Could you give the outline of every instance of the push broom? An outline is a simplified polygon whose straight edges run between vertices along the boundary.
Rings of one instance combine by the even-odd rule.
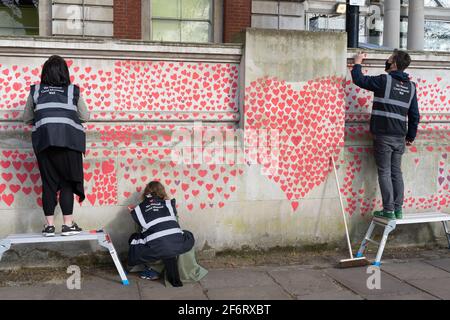
[[[350,259],[343,259],[339,261],[338,267],[341,268],[357,267],[369,265],[370,263],[365,257],[361,257],[355,258],[353,255],[350,240],[348,228],[346,219],[346,215],[343,203],[339,182],[336,168],[335,163],[333,156],[331,156],[332,163],[338,191],[339,195],[340,204],[345,228],[346,236],[347,243],[350,256]]]

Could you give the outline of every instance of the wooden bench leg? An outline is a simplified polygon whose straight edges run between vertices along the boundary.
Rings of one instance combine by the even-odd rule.
[[[8,240],[1,240],[0,243],[0,260],[1,260],[4,253],[10,249],[11,245],[10,241]]]
[[[443,221],[443,223],[444,231],[445,231],[448,243],[448,246],[450,250],[450,232],[449,228],[447,224],[447,221]]]
[[[366,239],[370,239],[375,226],[375,224],[372,220],[371,222],[363,240],[361,243],[360,247],[356,255],[356,257],[361,257],[363,256],[368,243],[368,240]]]
[[[375,261],[372,265],[379,266],[381,265],[381,259],[387,240],[390,232],[394,230],[395,228],[395,223],[393,226],[390,222],[388,225],[386,225],[384,230],[382,238],[380,242],[379,249],[378,249]]]

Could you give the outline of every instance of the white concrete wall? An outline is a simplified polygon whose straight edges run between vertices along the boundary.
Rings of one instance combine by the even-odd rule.
[[[145,184],[153,178],[161,179],[178,202],[182,226],[194,232],[197,249],[211,248],[218,250],[243,247],[266,248],[275,246],[323,244],[332,247],[343,244],[343,228],[335,182],[325,157],[328,147],[338,158],[338,173],[347,212],[351,217],[352,240],[358,243],[368,224],[371,212],[381,205],[368,128],[371,94],[351,85],[345,59],[353,54],[346,52],[342,34],[282,31],[252,30],[249,35],[244,57],[240,45],[166,45],[130,41],[94,40],[84,41],[64,39],[36,40],[25,38],[0,38],[0,236],[15,233],[40,231],[43,222],[39,174],[30,142],[30,128],[22,126],[20,120],[29,85],[39,80],[40,67],[49,55],[58,52],[69,61],[74,82],[80,85],[92,114],[92,120],[87,126],[89,151],[85,160],[85,182],[87,201],[75,208],[76,220],[86,229],[103,227],[110,232],[120,252],[126,250],[128,236],[135,228],[127,213],[126,206],[137,202]],[[449,210],[449,143],[450,55],[414,53],[410,73],[418,83],[422,122],[415,147],[408,150],[403,164],[407,189],[405,207],[406,212]],[[239,128],[274,126],[283,132],[280,146],[282,171],[263,173],[261,164],[173,164],[169,153],[179,144],[173,136],[177,129],[191,129],[201,120],[201,128],[213,128],[234,133]],[[409,228],[401,228],[394,233],[390,245],[410,245],[444,241],[441,225],[431,225]],[[381,73],[388,52],[370,53],[364,67],[370,75]],[[207,141],[202,147],[214,147]],[[333,143],[327,147],[327,136]],[[206,152],[204,161],[211,156]]]
[[[163,179],[168,191],[177,198],[183,225],[197,234],[197,245],[201,248],[208,239],[210,244],[231,243],[232,235],[217,237],[216,233],[224,232],[223,228],[210,223],[204,233],[198,231],[207,225],[201,222],[203,213],[219,211],[225,200],[233,201],[238,191],[237,180],[242,179],[243,169],[237,166],[175,165],[171,162],[170,151],[178,142],[171,139],[172,133],[179,129],[191,129],[198,121],[200,128],[210,127],[234,131],[239,120],[238,86],[241,45],[166,45],[128,41],[55,39],[49,40],[21,39],[0,39],[0,68],[0,103],[2,164],[0,190],[0,234],[39,231],[43,221],[40,180],[30,141],[30,128],[22,125],[20,120],[30,84],[39,81],[40,68],[50,54],[56,51],[68,60],[74,83],[79,84],[91,112],[91,121],[87,126],[89,151],[85,160],[85,186],[87,198],[82,206],[76,205],[77,221],[86,229],[105,227],[117,241],[118,250],[126,250],[126,240],[134,226],[127,213],[126,205],[137,203],[146,183],[155,178]],[[210,180],[216,183],[213,190],[209,185]],[[194,211],[202,214],[195,217]],[[214,214],[212,219],[220,219]]]

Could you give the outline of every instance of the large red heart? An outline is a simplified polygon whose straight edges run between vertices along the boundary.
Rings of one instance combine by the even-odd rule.
[[[304,198],[312,189],[324,182],[330,170],[330,156],[337,157],[344,144],[345,110],[344,95],[337,94],[343,90],[344,79],[334,76],[309,81],[298,90],[284,81],[276,78],[261,78],[250,83],[246,90],[246,135],[251,130],[274,129],[279,132],[280,138],[278,166],[274,168],[273,163],[264,162],[261,157],[257,157],[258,163],[262,164],[269,178],[279,184],[281,188],[291,202],[294,212],[298,206],[298,199]]]

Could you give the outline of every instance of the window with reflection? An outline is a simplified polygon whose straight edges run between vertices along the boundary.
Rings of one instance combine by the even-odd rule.
[[[38,0],[0,0],[0,35],[6,36],[9,35],[39,35],[39,23],[38,4]]]
[[[152,40],[157,41],[190,42],[210,42],[212,39],[212,16],[213,8],[212,0],[151,0],[151,26]]]

